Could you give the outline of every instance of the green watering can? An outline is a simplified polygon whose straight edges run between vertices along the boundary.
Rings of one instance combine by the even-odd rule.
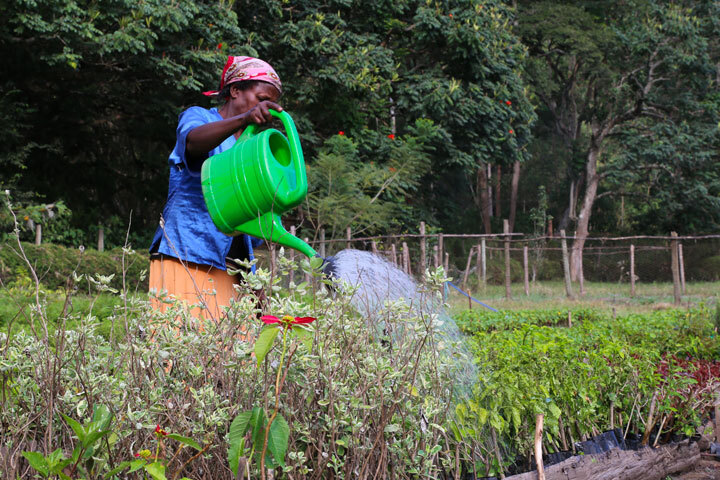
[[[283,229],[280,215],[301,203],[307,194],[307,180],[304,160],[298,134],[294,122],[288,113],[269,110],[272,115],[281,119],[289,139],[276,129],[270,129],[257,133],[258,125],[252,124],[247,127],[231,149],[211,157],[202,165],[201,178],[203,195],[211,218],[220,231],[229,235],[244,233],[295,249],[311,258],[319,255],[311,246]]]

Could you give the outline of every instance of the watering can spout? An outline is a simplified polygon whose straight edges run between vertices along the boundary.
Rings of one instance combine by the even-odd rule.
[[[280,216],[274,212],[269,212],[253,219],[237,227],[237,231],[244,233],[294,249],[311,258],[315,257],[319,255],[310,245],[288,232],[282,225]]]
[[[292,235],[283,228],[280,215],[301,203],[307,194],[307,180],[304,160],[298,134],[294,122],[288,113],[271,110],[271,114],[281,120],[287,134],[287,139],[279,130],[269,129],[257,134],[257,126],[253,124],[248,126],[232,148],[208,159],[202,166],[201,179],[203,194],[211,218],[220,231],[229,235],[244,233],[295,249],[311,258],[319,255],[307,243]]]

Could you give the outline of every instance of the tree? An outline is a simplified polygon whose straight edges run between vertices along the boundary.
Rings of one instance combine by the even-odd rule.
[[[675,124],[694,117],[708,116],[706,109],[692,111],[689,98],[703,98],[713,82],[714,61],[708,48],[708,40],[717,31],[705,9],[717,10],[717,5],[690,1],[668,4],[651,1],[613,4],[613,8],[606,2],[522,2],[519,32],[531,51],[528,71],[535,94],[547,112],[555,132],[562,140],[571,172],[578,158],[582,158],[582,173],[571,177],[569,217],[573,214],[575,199],[582,193],[582,201],[578,215],[571,259],[573,279],[577,279],[582,271],[582,252],[589,230],[593,206],[600,195],[610,195],[610,190],[599,194],[600,185],[620,170],[610,165],[619,157],[603,156],[613,143],[622,140],[622,132],[632,128],[649,131],[655,121]],[[653,165],[643,160],[645,168]]]

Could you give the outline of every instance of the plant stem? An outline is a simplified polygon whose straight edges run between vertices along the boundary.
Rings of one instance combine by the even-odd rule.
[[[281,384],[281,375],[284,364],[285,355],[287,350],[287,339],[289,327],[283,328],[282,352],[276,375],[275,392],[275,406],[272,414],[268,421],[265,431],[264,441],[261,456],[261,463],[260,467],[262,480],[266,479],[264,467],[270,428],[277,415],[279,408],[279,404]]]

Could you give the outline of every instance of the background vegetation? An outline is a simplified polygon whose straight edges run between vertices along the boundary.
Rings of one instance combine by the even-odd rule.
[[[317,228],[326,228],[329,236],[341,236],[347,225],[357,232],[380,233],[415,229],[420,220],[444,232],[501,231],[501,218],[510,218],[515,231],[532,232],[539,210],[568,231],[653,234],[713,232],[720,223],[720,183],[718,163],[719,2],[683,0],[670,4],[652,1],[514,1],[486,0],[331,2],[228,1],[185,0],[174,6],[154,2],[4,1],[0,30],[0,50],[6,66],[0,74],[0,187],[11,190],[29,240],[34,222],[43,222],[47,240],[71,246],[94,243],[99,223],[105,227],[107,245],[123,245],[128,225],[133,246],[144,249],[155,227],[166,196],[166,159],[173,144],[177,114],[192,104],[210,105],[200,92],[215,87],[226,55],[256,55],[271,61],[285,82],[284,105],[297,120],[308,162],[311,190],[308,201],[288,218],[312,238]],[[12,228],[5,212],[0,220],[6,233]]]

